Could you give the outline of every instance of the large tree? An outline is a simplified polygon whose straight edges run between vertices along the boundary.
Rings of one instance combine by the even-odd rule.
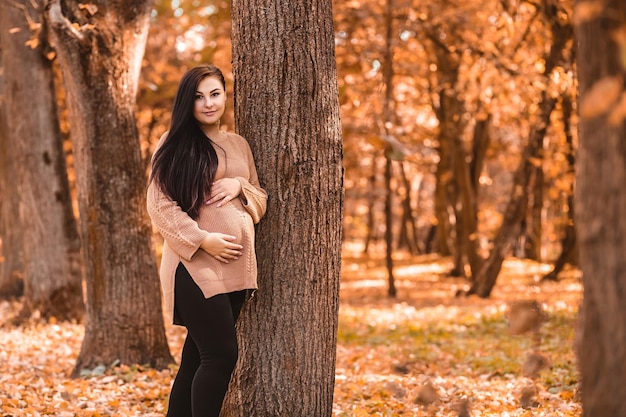
[[[43,1],[5,1],[0,16],[0,24],[6,91],[5,111],[6,115],[7,166],[4,171],[12,176],[5,182],[8,198],[6,204],[10,206],[12,197],[18,196],[17,212],[5,213],[5,233],[8,237],[20,233],[21,248],[7,248],[12,254],[21,253],[25,297],[22,314],[25,318],[38,309],[44,318],[53,316],[60,319],[81,319],[84,311],[79,237],[73,212],[61,135],[58,119],[52,62],[46,56],[47,47],[43,11]]]
[[[254,0],[235,0],[233,4],[233,71],[235,82],[235,115],[238,131],[249,140],[257,163],[261,183],[269,192],[268,211],[257,230],[257,242],[259,266],[259,291],[243,311],[240,321],[241,355],[226,408],[229,416],[261,417],[282,416],[331,416],[333,398],[341,254],[341,218],[343,198],[342,151],[331,0],[280,0],[271,2]]]
[[[626,63],[623,58],[626,47],[626,3],[621,0],[609,0],[604,2],[577,1],[580,22],[577,27],[578,51],[579,109],[580,113],[578,167],[576,180],[575,211],[581,270],[583,274],[584,293],[581,318],[581,342],[578,353],[581,370],[583,417],[600,416],[626,417],[626,337],[626,239],[626,190],[623,186],[626,182],[626,111],[625,98]]]
[[[48,18],[67,93],[72,143],[74,150],[81,232],[87,286],[87,301],[85,335],[75,372],[101,364],[110,364],[118,360],[124,363],[147,363],[161,368],[172,362],[165,335],[157,270],[151,240],[151,228],[145,205],[145,174],[141,158],[135,115],[136,92],[149,23],[151,4],[150,0],[122,1],[94,1],[82,3],[59,0],[50,0],[48,4]]]
[[[9,157],[13,144],[8,141],[8,134],[6,125],[4,71],[2,63],[2,37],[9,35],[0,29],[0,297],[7,298],[21,296],[23,292],[23,282],[21,278],[22,271],[21,256],[23,235],[19,231],[14,213],[18,212],[17,183],[10,179],[14,177],[12,173],[15,168],[14,161]]]

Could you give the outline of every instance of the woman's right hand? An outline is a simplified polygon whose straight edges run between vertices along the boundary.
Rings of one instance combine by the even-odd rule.
[[[237,260],[242,253],[243,246],[233,242],[237,239],[235,236],[218,233],[209,233],[202,243],[200,247],[202,249],[211,255],[220,262],[227,263],[231,260]]]

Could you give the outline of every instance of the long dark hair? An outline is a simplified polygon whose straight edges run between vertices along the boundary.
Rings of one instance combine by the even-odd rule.
[[[203,131],[193,114],[198,85],[205,77],[216,77],[222,84],[225,91],[225,79],[220,69],[212,65],[202,65],[190,69],[181,79],[175,99],[172,112],[170,129],[167,137],[162,145],[153,156],[150,180],[155,182],[163,191],[194,219],[198,217],[200,209],[210,194],[210,190],[217,168],[218,162],[216,150],[212,142]]]

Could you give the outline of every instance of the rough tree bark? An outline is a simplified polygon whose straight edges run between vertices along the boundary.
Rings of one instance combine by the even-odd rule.
[[[623,59],[626,46],[622,35],[626,32],[626,3],[621,0],[610,0],[598,3],[600,10],[577,27],[578,50],[579,107],[580,111],[578,165],[576,180],[575,208],[576,228],[579,245],[580,265],[583,275],[584,294],[581,312],[578,354],[581,373],[581,388],[583,407],[583,417],[607,416],[626,417],[626,302],[626,239],[626,188],[626,148],[623,141],[626,136],[626,121],[623,102],[618,97],[625,94],[626,67]],[[595,88],[604,84],[613,86],[611,94],[599,93]],[[588,3],[577,1],[579,7],[588,7]]]
[[[145,205],[145,174],[142,163],[134,110],[139,73],[148,30],[151,1],[92,1],[87,4],[58,0],[49,0],[47,14],[67,93],[71,135],[75,157],[80,223],[87,287],[87,309],[85,335],[74,373],[102,364],[109,365],[114,362],[148,364],[160,368],[173,362],[165,336],[157,269],[151,239],[151,227]]]
[[[26,318],[38,310],[43,318],[53,317],[63,320],[81,320],[84,312],[80,255],[80,243],[76,222],[73,213],[61,133],[59,126],[52,63],[45,55],[47,48],[43,1],[4,1],[0,21],[1,37],[6,89],[7,140],[10,145],[10,182],[17,185],[18,209],[8,219],[21,235],[21,249],[24,289],[24,303],[20,318]]]
[[[249,140],[257,163],[261,183],[269,192],[268,211],[256,230],[259,266],[259,292],[243,310],[239,323],[240,335],[240,357],[223,415],[242,417],[328,416],[332,414],[341,255],[341,218],[343,199],[342,151],[331,0],[234,0],[233,5],[233,71],[235,82],[235,116],[239,133]]]
[[[5,30],[0,29],[0,297],[5,298],[20,297],[23,293],[22,268],[21,257],[23,236],[19,231],[18,220],[14,214],[18,212],[17,182],[11,180],[15,175],[13,174],[15,167],[13,159],[8,156],[13,154],[12,148],[16,145],[8,141],[8,133],[6,127],[4,72],[2,62],[2,38],[7,35]]]

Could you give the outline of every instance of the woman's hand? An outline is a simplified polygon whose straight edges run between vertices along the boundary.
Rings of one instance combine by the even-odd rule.
[[[200,247],[202,249],[219,261],[225,263],[229,263],[229,260],[237,260],[242,253],[243,246],[233,242],[237,239],[235,236],[218,233],[209,233],[202,243]]]
[[[235,198],[240,194],[242,189],[241,184],[237,179],[231,178],[223,178],[216,181],[212,184],[211,190],[211,194],[210,199],[206,201],[206,204],[211,204],[218,202],[216,207],[220,207]]]

